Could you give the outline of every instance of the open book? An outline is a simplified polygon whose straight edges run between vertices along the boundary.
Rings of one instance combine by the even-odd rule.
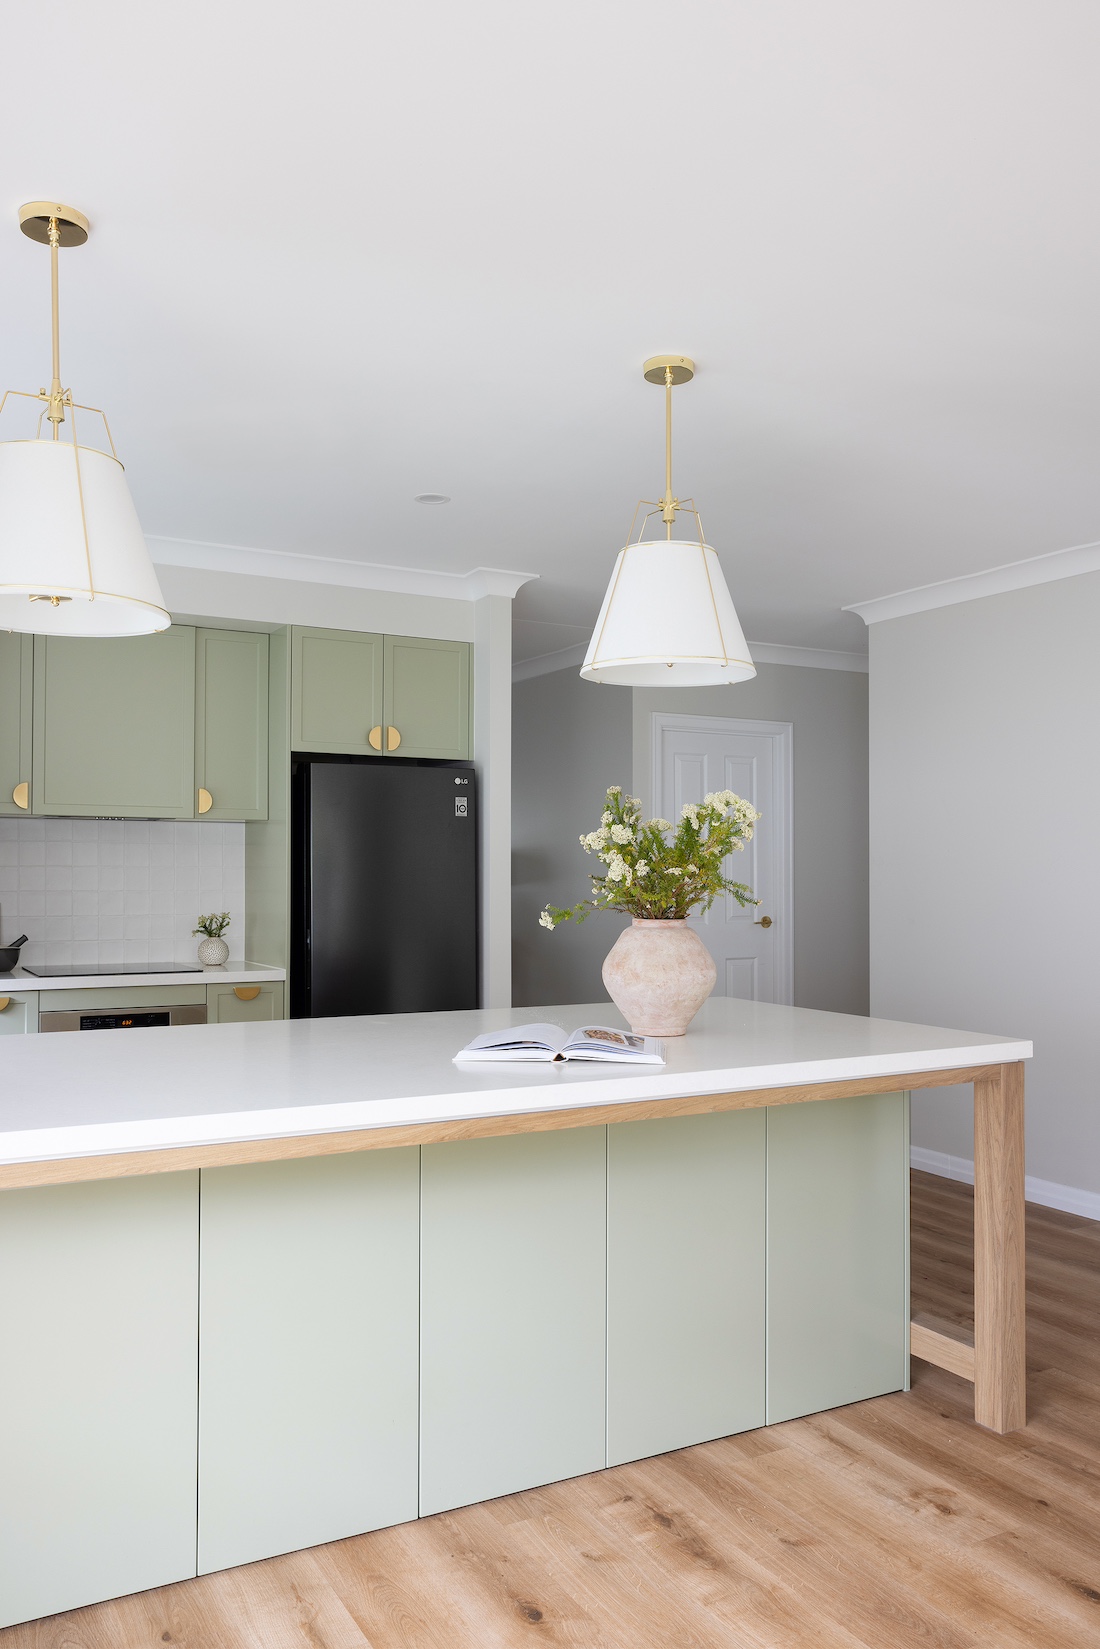
[[[557,1025],[538,1023],[511,1027],[476,1037],[455,1056],[455,1062],[588,1060],[630,1063],[664,1064],[664,1046],[661,1040],[602,1026],[582,1026],[568,1034]]]

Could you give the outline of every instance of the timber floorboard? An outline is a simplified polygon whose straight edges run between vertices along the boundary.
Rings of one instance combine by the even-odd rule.
[[[782,1649],[1100,1649],[1100,1223],[1028,1205],[1028,1427],[1001,1437],[973,1426],[971,1386],[915,1360],[912,1390],[317,1548],[1,1631],[2,1649],[449,1649]],[[916,1172],[913,1176],[913,1308],[972,1325],[972,1194],[965,1186]]]

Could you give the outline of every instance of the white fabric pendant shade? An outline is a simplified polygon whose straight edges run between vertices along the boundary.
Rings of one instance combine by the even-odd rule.
[[[696,542],[658,540],[627,545],[619,554],[580,674],[596,682],[643,686],[701,686],[745,681],[756,673],[718,558],[712,547]]]
[[[54,635],[113,636],[149,633],[169,628],[170,620],[120,461],[94,448],[75,448],[70,441],[32,440],[0,443],[0,629]],[[56,607],[50,600],[30,600],[30,596],[63,597]]]

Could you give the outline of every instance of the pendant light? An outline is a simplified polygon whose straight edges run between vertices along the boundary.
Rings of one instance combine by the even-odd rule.
[[[53,371],[50,388],[34,394],[8,390],[0,403],[0,414],[12,396],[41,403],[33,438],[0,440],[0,629],[60,636],[122,636],[164,631],[171,623],[104,413],[74,402],[71,391],[61,387],[59,354],[58,250],[85,243],[89,230],[87,219],[77,210],[52,202],[32,202],[19,209],[22,232],[51,249]],[[90,418],[101,419],[110,451],[84,444],[84,426]]]
[[[580,675],[592,681],[642,686],[705,686],[745,681],[756,674],[715,550],[704,541],[701,522],[693,500],[679,500],[672,493],[671,416],[673,386],[692,380],[695,364],[684,356],[659,355],[644,362],[643,372],[647,382],[664,385],[666,405],[666,488],[660,501],[643,500],[636,508],[627,544],[619,553]],[[685,540],[672,538],[678,513],[693,517],[698,538]],[[665,525],[665,538],[645,538],[646,524],[658,514]],[[633,534],[641,508],[647,509],[637,541]]]

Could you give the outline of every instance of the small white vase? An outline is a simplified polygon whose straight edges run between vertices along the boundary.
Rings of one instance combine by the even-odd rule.
[[[227,944],[222,938],[212,937],[207,937],[198,944],[198,959],[204,967],[220,966],[225,964],[229,956],[229,948]]]
[[[692,1018],[713,990],[717,976],[714,962],[699,936],[684,920],[636,919],[621,934],[603,963],[602,978],[609,995],[636,1033],[667,1038],[684,1035]]]

